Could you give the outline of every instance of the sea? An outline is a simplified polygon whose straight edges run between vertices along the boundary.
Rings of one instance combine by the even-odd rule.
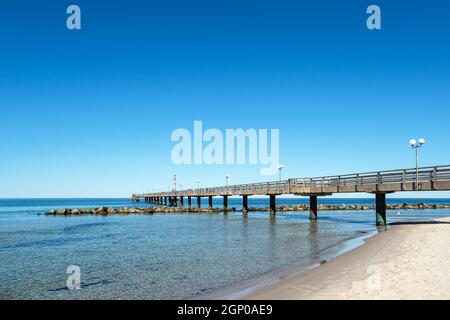
[[[0,299],[194,299],[248,282],[254,283],[269,274],[293,265],[309,268],[363,243],[355,240],[369,237],[379,232],[375,225],[375,214],[373,210],[363,211],[319,211],[318,221],[310,221],[308,212],[279,212],[273,217],[267,212],[250,212],[247,216],[240,213],[242,199],[230,197],[228,206],[236,208],[236,212],[215,214],[125,215],[101,216],[88,215],[74,216],[47,216],[42,214],[50,209],[73,208],[152,206],[144,203],[133,204],[130,199],[0,199]],[[387,216],[389,223],[407,220],[430,219],[450,216],[450,209],[389,210]],[[374,204],[374,199],[351,199],[319,198],[319,204],[349,205],[354,204]],[[388,199],[388,204],[401,203],[450,203],[450,199],[416,199]],[[277,205],[307,203],[308,198],[278,198]],[[268,207],[268,198],[249,198],[249,207]],[[81,280],[80,289],[73,289],[74,266],[80,272],[75,275]],[[218,207],[222,206],[222,199],[214,197],[213,204]]]

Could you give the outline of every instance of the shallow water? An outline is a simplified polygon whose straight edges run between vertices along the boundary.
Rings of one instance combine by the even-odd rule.
[[[260,213],[252,212],[246,217],[237,212],[225,215],[221,214],[95,216],[72,216],[68,217],[37,215],[51,208],[72,207],[93,207],[103,205],[116,207],[133,205],[128,199],[28,199],[24,200],[0,200],[0,299],[148,299],[189,298],[238,283],[301,261],[318,260],[327,249],[343,247],[347,240],[376,231],[373,211],[320,211],[317,223],[310,223],[308,212],[280,212],[272,219],[267,212]],[[450,210],[402,210],[388,213],[388,222],[406,219],[423,219],[450,216]],[[81,267],[82,290],[68,290],[66,286],[67,267],[71,265],[77,265]],[[320,203],[339,204],[373,204],[373,199],[321,199]],[[268,199],[249,199],[249,206],[267,206]],[[278,204],[303,203],[297,199],[279,199]],[[397,199],[388,203],[415,203],[423,200]],[[240,209],[240,199],[230,198],[229,205]],[[449,200],[432,199],[426,203],[449,203]],[[221,199],[214,199],[214,205],[221,206]]]

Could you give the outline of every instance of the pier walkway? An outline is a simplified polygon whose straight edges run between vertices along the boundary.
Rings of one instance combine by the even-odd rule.
[[[375,195],[376,210],[376,222],[378,226],[386,226],[386,194],[407,191],[445,191],[450,190],[450,165],[439,166],[362,173],[310,178],[297,178],[275,181],[225,186],[181,190],[177,191],[139,194],[132,194],[132,201],[136,202],[143,201],[163,205],[184,206],[184,198],[187,197],[188,206],[192,206],[192,197],[197,198],[197,206],[200,207],[202,197],[208,197],[208,205],[212,208],[212,198],[216,196],[223,196],[223,205],[226,213],[229,196],[242,196],[242,210],[245,215],[248,211],[248,197],[255,195],[269,195],[269,207],[271,215],[276,213],[276,196],[287,194],[310,197],[310,219],[317,219],[317,207],[318,197],[331,195],[335,193],[369,193]]]

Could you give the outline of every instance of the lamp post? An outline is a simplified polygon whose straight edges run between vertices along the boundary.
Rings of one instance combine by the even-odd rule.
[[[199,192],[199,188],[200,190],[199,185],[200,181],[199,180],[195,181],[197,182],[197,192]]]
[[[417,140],[415,139],[411,139],[410,142],[411,147],[416,150],[416,180],[415,187],[416,191],[418,189],[419,177],[419,148],[421,148],[425,143],[426,142],[425,139],[421,138]]]
[[[277,166],[279,173],[279,181],[281,181],[281,172],[284,167],[283,165],[278,165],[278,168]]]

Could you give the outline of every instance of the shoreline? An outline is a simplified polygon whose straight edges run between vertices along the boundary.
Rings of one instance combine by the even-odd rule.
[[[391,300],[402,299],[450,299],[450,242],[450,218],[406,221],[394,223],[386,230],[366,239],[362,245],[354,248],[324,264],[302,272],[293,272],[261,288],[257,288],[240,298],[247,300],[259,299],[264,300],[327,300],[331,299],[344,300],[387,299]]]
[[[378,231],[370,231],[366,232],[359,232],[359,234],[344,240],[323,250],[317,256],[297,261],[279,269],[255,276],[249,279],[243,280],[226,287],[215,289],[209,292],[200,294],[190,298],[194,300],[235,300],[244,299],[248,296],[265,290],[285,279],[300,275],[305,272],[319,268],[322,265],[328,263],[333,260],[346,253],[356,249],[361,246],[369,239],[377,235]]]

